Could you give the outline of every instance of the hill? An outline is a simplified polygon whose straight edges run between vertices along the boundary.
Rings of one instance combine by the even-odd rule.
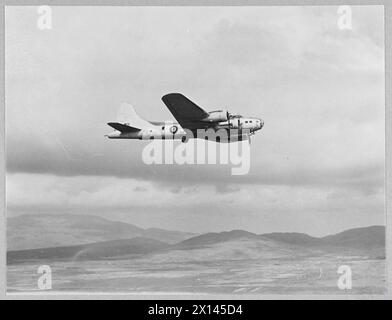
[[[7,252],[7,264],[13,264],[19,262],[25,262],[29,260],[64,260],[68,261],[73,260],[97,260],[106,258],[110,258],[129,255],[136,255],[145,254],[160,250],[168,247],[169,245],[160,241],[141,237],[135,237],[137,238],[100,242],[82,245],[45,248],[24,250],[10,251]]]
[[[322,244],[322,239],[320,238],[313,237],[303,233],[291,233],[293,232],[287,233],[278,232],[274,233],[262,234],[261,236],[265,238],[270,239],[277,241],[294,245],[297,245],[306,247],[310,247],[317,246]]]
[[[88,244],[90,243],[144,237],[168,243],[176,243],[196,235],[190,233],[153,228],[149,229],[144,229],[128,223],[112,221],[97,216],[87,215],[64,214],[60,215],[54,214],[36,214],[34,215],[22,215],[7,219],[7,250],[18,250],[77,245]]]
[[[348,230],[341,232],[337,234],[326,236],[321,239],[324,245],[335,246],[349,247],[366,249],[367,248],[378,248],[385,247],[386,234],[384,226],[369,226],[371,227],[357,228]]]
[[[259,236],[253,233],[241,230],[234,230],[230,231],[217,233],[208,233],[193,237],[185,240],[178,244],[177,247],[194,247],[207,245],[239,239],[257,239]]]
[[[350,229],[336,234],[318,238],[301,233],[270,233],[258,235],[256,234],[241,230],[235,230],[227,232],[215,233],[208,233],[187,239],[178,244],[177,247],[194,247],[214,244],[220,242],[231,241],[237,239],[258,239],[271,240],[278,243],[283,243],[287,245],[293,245],[308,248],[347,248],[364,249],[385,248],[385,226],[370,226],[368,227]]]
[[[143,229],[134,225],[122,222],[110,221],[100,217],[88,215],[50,215],[25,215],[7,219],[8,263],[39,259],[59,260],[88,259],[97,259],[117,257],[123,257],[134,254],[141,255],[154,252],[158,259],[164,260],[179,256],[187,259],[194,255],[200,255],[200,260],[204,254],[209,259],[222,257],[226,259],[249,258],[260,256],[272,256],[276,254],[284,256],[297,255],[302,251],[305,255],[310,250],[318,250],[326,252],[338,252],[342,255],[359,251],[364,254],[381,258],[385,256],[385,226],[372,226],[347,230],[336,234],[318,238],[301,233],[277,233],[257,234],[241,230],[235,230],[216,233],[208,233],[195,236],[194,234],[176,231],[172,231],[155,228]]]

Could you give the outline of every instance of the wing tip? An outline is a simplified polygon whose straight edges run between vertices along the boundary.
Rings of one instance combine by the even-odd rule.
[[[164,95],[163,97],[162,95],[162,100],[172,97],[177,97],[181,96],[182,97],[186,97],[182,94],[177,92],[172,92],[174,93],[169,93]]]

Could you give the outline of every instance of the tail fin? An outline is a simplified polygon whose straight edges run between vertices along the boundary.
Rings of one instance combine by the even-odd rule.
[[[155,127],[151,123],[145,120],[138,116],[133,106],[127,103],[123,103],[120,108],[117,114],[118,123],[111,122],[107,124],[109,125],[117,130],[124,132],[130,132],[128,128],[132,128],[134,132],[135,131],[147,128]]]

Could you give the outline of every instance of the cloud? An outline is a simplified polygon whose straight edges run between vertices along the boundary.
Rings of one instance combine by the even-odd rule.
[[[200,185],[196,187],[171,189],[162,187],[151,182],[144,182],[133,179],[120,179],[112,177],[90,176],[61,177],[52,175],[30,174],[8,174],[7,179],[7,207],[9,214],[34,213],[87,213],[101,215],[111,219],[119,219],[148,227],[166,226],[168,228],[199,232],[217,231],[233,229],[240,227],[260,233],[269,231],[292,230],[314,234],[322,234],[336,232],[345,227],[351,228],[354,217],[356,226],[365,225],[372,221],[380,224],[384,223],[382,215],[369,216],[369,212],[377,212],[383,208],[383,189],[373,193],[365,193],[343,188],[305,186],[301,187],[283,186],[258,186],[248,185],[239,189],[234,185],[229,185],[218,191],[207,185]],[[340,225],[334,222],[339,216],[341,220]]]

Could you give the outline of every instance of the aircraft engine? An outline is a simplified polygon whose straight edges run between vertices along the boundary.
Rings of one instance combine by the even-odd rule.
[[[202,121],[209,122],[221,122],[228,121],[230,116],[229,112],[225,110],[217,110],[219,111],[215,111],[209,112],[207,117],[202,120]]]
[[[229,128],[234,129],[239,129],[239,125],[238,120],[234,119],[235,120],[229,120]]]

